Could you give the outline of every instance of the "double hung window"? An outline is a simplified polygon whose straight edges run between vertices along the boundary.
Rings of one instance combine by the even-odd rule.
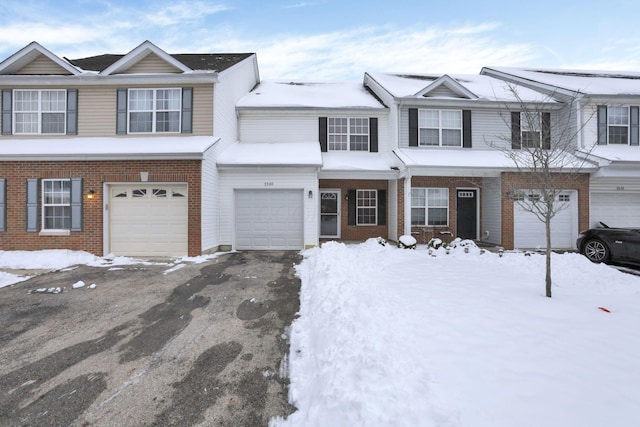
[[[420,109],[418,112],[418,146],[437,146],[458,147],[462,147],[462,111],[455,110]]]
[[[71,227],[71,181],[68,179],[47,179],[42,181],[42,226],[43,230],[69,230]]]
[[[619,145],[621,144],[625,145],[629,144],[629,107],[625,106],[611,106],[607,108],[607,111],[608,143]]]
[[[328,151],[369,151],[369,118],[327,118],[327,144]]]
[[[163,133],[180,132],[181,126],[181,89],[129,89],[128,104],[128,115],[129,133]]]
[[[447,188],[413,188],[411,191],[411,224],[415,226],[448,226],[449,196]]]
[[[357,190],[356,195],[357,198],[356,203],[356,225],[375,225],[378,223],[377,218],[377,190]]]
[[[14,134],[64,134],[66,130],[65,128],[67,107],[66,102],[67,95],[65,89],[49,90],[31,90],[17,89],[13,91],[13,112]]]

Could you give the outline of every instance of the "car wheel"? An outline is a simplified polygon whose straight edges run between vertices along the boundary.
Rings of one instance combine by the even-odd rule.
[[[609,258],[609,250],[607,246],[601,240],[593,239],[586,242],[583,248],[583,254],[590,260],[597,263],[606,262]]]

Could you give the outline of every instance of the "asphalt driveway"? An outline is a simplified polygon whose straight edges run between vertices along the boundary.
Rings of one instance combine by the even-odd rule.
[[[167,272],[167,265],[138,265],[113,268],[83,266],[39,275],[29,280],[0,290],[0,426],[68,426],[179,426],[202,425],[229,426],[265,426],[272,417],[289,415],[294,409],[287,402],[286,356],[288,352],[287,329],[299,308],[299,281],[294,275],[293,265],[299,261],[297,252],[272,252],[228,253],[202,264],[187,264],[182,268]],[[63,287],[60,294],[32,292],[39,288]],[[80,280],[97,287],[72,289],[72,285]]]

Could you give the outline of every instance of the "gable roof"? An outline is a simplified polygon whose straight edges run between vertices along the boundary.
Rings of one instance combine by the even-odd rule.
[[[81,74],[81,71],[66,61],[60,58],[42,46],[38,42],[33,41],[0,63],[0,74],[11,74],[15,73],[42,55],[70,74],[75,75]]]
[[[479,98],[474,93],[469,90],[459,82],[448,75],[445,74],[437,79],[415,94],[415,96],[421,96],[426,97],[433,93],[435,96],[442,96],[442,90],[439,95],[434,93],[438,88],[446,88],[445,93],[450,93],[452,97],[472,99]]]
[[[537,91],[521,86],[516,85],[517,98],[505,81],[485,75],[461,74],[447,74],[443,75],[423,74],[370,73],[365,73],[365,83],[369,77],[376,82],[395,98],[409,98],[424,99],[423,95],[428,94],[445,85],[454,93],[466,96],[469,100],[508,102],[550,102],[547,96]],[[449,98],[452,96],[447,96],[442,99]]]
[[[483,67],[481,74],[497,77],[548,90],[558,90],[567,94],[608,95],[640,95],[640,72],[620,71],[607,71],[564,69],[528,68],[506,67]]]
[[[150,54],[154,54],[178,70],[184,72],[199,70],[213,71],[220,72],[253,55],[253,53],[239,53],[219,54],[215,53],[195,54],[169,54],[164,51],[149,41],[145,41],[126,55],[107,54],[84,58],[74,59],[66,59],[72,64],[86,70],[96,71],[104,75],[108,75],[121,72],[129,68]]]

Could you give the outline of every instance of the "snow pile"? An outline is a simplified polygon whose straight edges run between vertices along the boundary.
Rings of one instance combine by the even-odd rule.
[[[553,255],[554,298],[544,298],[544,255],[506,252],[503,257],[468,245],[452,245],[447,255],[444,248],[409,251],[380,245],[374,239],[353,247],[333,242],[304,252],[305,260],[296,268],[302,280],[300,317],[292,324],[290,362],[290,401],[299,409],[286,420],[272,420],[274,426],[562,426],[640,425],[640,363],[640,309],[640,277],[628,275],[604,265],[594,265],[578,254]]]
[[[0,268],[23,269],[59,269],[78,264],[87,264],[99,262],[101,259],[87,252],[55,249],[56,250],[26,251],[0,251]]]

